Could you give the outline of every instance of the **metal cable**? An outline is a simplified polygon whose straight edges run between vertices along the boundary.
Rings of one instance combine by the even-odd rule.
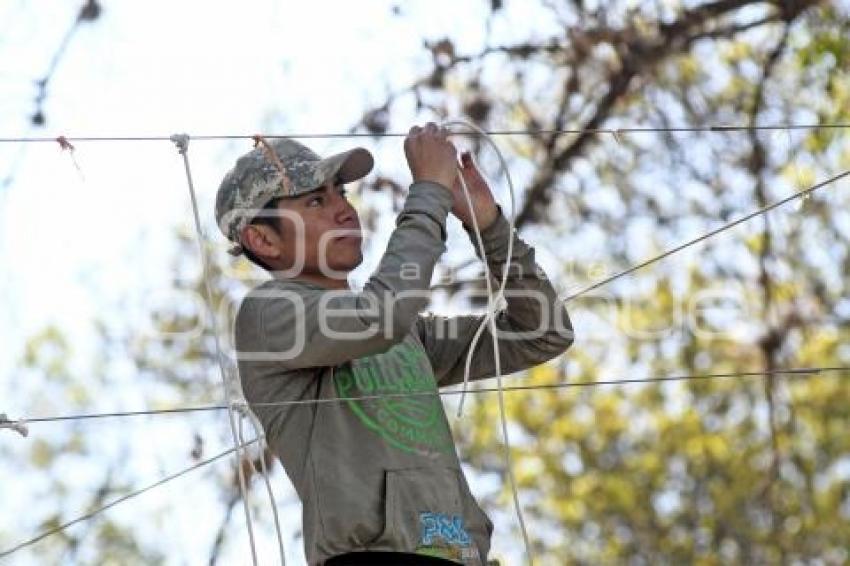
[[[195,464],[183,470],[165,477],[150,485],[127,494],[109,503],[76,518],[44,531],[38,535],[6,550],[0,551],[0,558],[6,557],[38,542],[75,524],[91,518],[111,508],[120,503],[140,495],[186,474],[223,458],[238,450],[256,442],[257,438],[239,446],[235,446],[201,462]]]
[[[654,383],[684,381],[702,381],[723,378],[815,375],[825,373],[850,372],[850,366],[828,366],[779,369],[766,371],[693,374],[600,380],[589,382],[560,382],[548,384],[506,386],[501,389],[507,392],[568,389],[648,383]],[[4,423],[21,422],[26,424],[127,417],[190,413],[228,410],[228,405],[206,405],[201,406],[143,410],[77,414],[26,418],[15,421],[0,421],[0,425]],[[444,390],[442,391],[417,391],[413,392],[316,399],[303,399],[272,402],[248,403],[249,408],[281,407],[348,402],[352,402],[437,395],[443,397],[462,395],[463,390]],[[466,393],[477,394],[497,393],[499,388],[489,387],[478,387],[467,389]]]
[[[480,134],[473,135],[504,136],[524,136],[578,134],[606,134],[618,137],[622,134],[633,133],[718,132],[749,131],[771,131],[841,129],[850,128],[850,124],[837,123],[825,124],[779,124],[757,125],[719,125],[668,127],[640,126],[629,126],[613,128],[585,128],[497,130],[484,131]],[[282,138],[307,139],[354,138],[405,138],[408,132],[386,132],[382,133],[362,132],[345,132],[311,133],[295,132],[286,134],[264,134],[263,137],[269,139]],[[137,136],[63,136],[68,142],[128,142],[171,141],[171,135]],[[256,134],[204,134],[191,136],[194,141],[255,139]],[[58,137],[31,136],[0,137],[0,143],[45,143],[56,142]]]

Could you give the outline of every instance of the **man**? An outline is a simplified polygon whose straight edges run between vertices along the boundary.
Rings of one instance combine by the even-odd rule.
[[[431,123],[411,129],[403,145],[413,181],[383,257],[361,292],[349,289],[347,275],[361,263],[361,230],[357,214],[345,197],[343,185],[367,175],[374,162],[362,147],[324,159],[292,139],[269,141],[239,159],[220,186],[216,207],[217,222],[226,236],[274,277],[253,290],[243,301],[235,322],[235,340],[243,389],[303,503],[303,532],[308,564],[349,565],[486,564],[493,525],[471,495],[460,465],[437,388],[461,383],[468,349],[483,316],[444,317],[421,313],[428,304],[428,290],[435,265],[445,248],[447,215],[452,212],[470,232],[474,209],[493,277],[502,277],[509,237],[513,237],[512,265],[506,289],[506,307],[497,317],[503,373],[510,373],[539,364],[565,351],[572,342],[571,321],[552,287],[535,263],[533,249],[516,237],[468,154],[462,156],[460,170],[469,188],[473,209],[469,208],[459,186],[457,153],[446,131]],[[469,379],[489,378],[496,372],[489,328],[476,346]]]

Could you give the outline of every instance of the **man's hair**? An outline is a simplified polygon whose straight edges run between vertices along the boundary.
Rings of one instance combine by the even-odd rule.
[[[251,220],[250,225],[264,225],[270,227],[278,233],[281,233],[281,227],[280,218],[274,212],[276,210],[281,198],[275,198],[270,201],[262,208],[260,212],[255,218]],[[268,271],[272,271],[274,269],[268,265],[250,249],[247,245],[243,245],[243,252],[246,258],[256,265],[257,265]]]

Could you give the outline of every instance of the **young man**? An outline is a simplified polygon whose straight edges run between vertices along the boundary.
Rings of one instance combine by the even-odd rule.
[[[271,272],[273,278],[254,289],[242,303],[235,323],[235,340],[244,395],[264,426],[269,445],[280,459],[303,504],[303,535],[308,564],[349,565],[486,564],[493,526],[471,494],[461,468],[437,388],[462,383],[467,352],[482,316],[443,317],[422,313],[428,303],[428,291],[435,264],[445,249],[447,215],[451,212],[471,231],[472,215],[459,186],[457,154],[445,131],[431,123],[411,129],[403,145],[413,181],[383,257],[361,292],[349,289],[346,275],[362,262],[360,221],[345,196],[343,185],[367,175],[374,162],[362,147],[324,159],[294,140],[277,139],[241,157],[220,186],[215,210],[220,228],[236,247]],[[492,274],[498,281],[504,270],[509,236],[513,238],[512,264],[506,289],[506,306],[497,317],[502,371],[506,374],[537,365],[565,351],[572,342],[572,327],[562,303],[534,260],[534,251],[514,234],[468,154],[464,154],[459,168],[468,186]],[[489,327],[477,344],[469,379],[484,379],[496,373]]]

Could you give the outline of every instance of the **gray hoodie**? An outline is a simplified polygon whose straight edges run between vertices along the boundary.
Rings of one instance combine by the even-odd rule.
[[[440,184],[414,182],[381,261],[362,291],[332,291],[302,280],[276,278],[255,288],[244,300],[237,315],[235,333],[241,379],[245,397],[252,404],[288,402],[276,406],[254,405],[272,450],[279,457],[302,502],[305,551],[309,565],[319,565],[333,555],[364,550],[411,552],[446,558],[467,565],[486,564],[493,524],[473,498],[460,466],[438,388],[462,382],[466,355],[482,315],[446,317],[422,313],[428,304],[428,290],[436,262],[445,249],[445,222],[452,205],[452,194]],[[513,234],[513,257],[506,292],[506,306],[497,317],[502,374],[508,374],[542,363],[565,351],[572,342],[572,329],[566,310],[534,259],[534,250]],[[497,281],[504,270],[510,226],[502,215],[482,235],[490,268]],[[489,326],[476,346],[469,377],[473,380],[491,377],[496,373]]]

